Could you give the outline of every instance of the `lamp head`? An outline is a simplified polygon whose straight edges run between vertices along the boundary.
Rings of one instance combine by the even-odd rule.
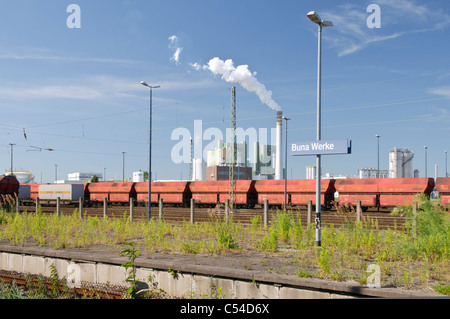
[[[310,11],[309,13],[308,11],[307,17],[313,22],[320,25],[321,26],[325,27],[329,27],[333,26],[333,23],[330,21],[323,21],[318,14],[314,11]]]

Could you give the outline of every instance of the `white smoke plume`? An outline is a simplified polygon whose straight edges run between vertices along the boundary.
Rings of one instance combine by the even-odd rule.
[[[174,52],[172,58],[171,56],[171,60],[175,61],[175,64],[179,64],[180,55],[183,50],[183,48],[179,46],[179,38],[175,35],[173,35],[168,38],[169,40],[169,48]]]
[[[189,64],[196,70],[201,70],[199,69],[209,70],[214,74],[221,75],[222,79],[230,83],[238,83],[248,91],[253,92],[258,96],[261,101],[275,111],[281,111],[281,107],[272,99],[272,92],[267,90],[266,87],[255,78],[256,72],[252,73],[248,70],[248,65],[241,65],[234,67],[233,61],[230,59],[224,61],[216,57],[209,61],[207,65],[202,66],[197,63]]]

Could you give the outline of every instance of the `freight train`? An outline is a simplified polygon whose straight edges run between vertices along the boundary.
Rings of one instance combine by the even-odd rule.
[[[436,182],[431,178],[387,178],[383,179],[322,179],[321,184],[321,206],[325,209],[331,208],[334,204],[355,206],[359,200],[363,209],[391,207],[412,203],[415,195],[422,193],[429,196],[435,187],[439,191],[442,205],[450,206],[450,178],[437,178]],[[105,198],[109,203],[127,203],[132,199],[138,204],[146,204],[148,200],[148,182],[94,183],[77,184],[68,188],[68,184],[35,184],[21,185],[21,189],[11,180],[13,192],[30,194],[26,197],[21,196],[21,200],[52,200],[57,196],[63,198],[64,195],[74,201],[81,197],[89,204],[103,202]],[[161,198],[165,204],[188,207],[193,198],[198,206],[212,206],[225,203],[225,200],[230,198],[230,185],[228,181],[156,181],[151,183],[151,204],[157,204]],[[283,206],[285,197],[285,187],[284,180],[237,180],[235,186],[234,195],[236,206],[249,208],[263,204],[264,200],[268,200],[270,206]],[[315,180],[295,180],[287,180],[286,187],[286,202],[289,207],[299,207],[307,205],[309,200],[316,205]],[[8,188],[2,183],[1,179],[0,184],[2,190]]]

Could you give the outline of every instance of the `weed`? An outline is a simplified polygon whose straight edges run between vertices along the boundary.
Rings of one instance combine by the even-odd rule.
[[[304,270],[298,269],[295,274],[298,277],[305,278],[309,278],[313,276],[309,273],[310,272]]]
[[[258,240],[257,245],[257,249],[261,250],[262,251],[270,251],[274,252],[278,250],[278,233],[277,229],[272,226],[271,225],[269,233],[261,240]]]
[[[321,247],[318,256],[319,269],[322,271],[323,274],[328,274],[330,273],[331,263],[330,257],[331,258],[329,250],[325,247]]]
[[[302,226],[300,216],[290,211],[277,213],[269,227],[263,229],[260,215],[253,217],[250,226],[246,227],[232,221],[226,222],[219,218],[209,222],[192,224],[187,221],[181,225],[174,225],[153,220],[147,221],[130,221],[125,215],[117,219],[102,219],[86,216],[81,220],[77,213],[60,217],[39,212],[16,214],[0,210],[0,240],[7,240],[14,245],[27,243],[58,248],[73,247],[84,247],[95,244],[108,245],[114,247],[125,242],[136,241],[136,246],[128,247],[129,258],[141,247],[149,253],[157,251],[193,254],[215,254],[236,249],[278,253],[279,246],[297,250],[299,269],[315,269],[319,271],[308,273],[312,276],[325,277],[338,280],[353,280],[365,282],[367,261],[378,263],[382,269],[381,274],[387,283],[407,287],[419,284],[433,287],[439,281],[445,286],[450,278],[449,266],[450,254],[450,221],[448,211],[433,202],[422,200],[417,213],[415,226],[416,234],[412,232],[412,206],[405,206],[398,209],[399,213],[407,216],[408,232],[394,228],[380,230],[375,220],[365,219],[356,223],[353,218],[348,217],[345,226],[337,228],[327,225],[322,226],[322,249],[315,248],[315,236],[314,223],[306,227]],[[133,259],[126,270],[131,284],[136,280],[133,276]],[[414,260],[414,267],[406,268],[406,263]],[[308,276],[298,269],[296,276]]]
[[[128,257],[128,261],[120,266],[125,268],[128,273],[128,275],[125,281],[131,285],[126,291],[126,295],[134,300],[137,296],[138,291],[137,286],[136,271],[135,260],[140,255],[139,251],[135,247],[134,243],[127,243],[123,245],[131,248],[125,248],[120,252],[120,256]]]
[[[217,241],[219,245],[219,248],[223,250],[235,249],[239,247],[239,246],[233,233],[232,227],[232,223],[226,223],[218,222],[217,224],[216,222],[217,228]]]
[[[173,279],[177,280],[179,277],[179,271],[176,271],[170,268],[169,267],[168,272],[173,278]]]
[[[275,227],[277,228],[279,234],[279,238],[284,242],[287,243],[289,240],[289,235],[292,224],[292,214],[288,212],[284,211],[279,211],[276,217]]]
[[[436,292],[445,295],[450,295],[450,285],[440,284],[440,283],[432,287]]]

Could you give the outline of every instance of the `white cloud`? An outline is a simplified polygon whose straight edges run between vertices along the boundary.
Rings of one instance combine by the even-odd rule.
[[[450,25],[450,15],[439,9],[437,10],[431,9],[425,5],[419,5],[412,0],[378,0],[376,3],[381,7],[381,28],[377,29],[370,29],[367,25],[367,18],[371,15],[365,11],[365,6],[350,4],[341,5],[335,10],[324,11],[321,15],[324,19],[333,21],[335,26],[332,30],[322,33],[327,42],[338,51],[338,56],[345,56],[360,51],[373,44],[395,39],[411,33],[426,32],[442,29]]]
[[[173,51],[173,55],[171,58],[172,61],[175,61],[175,65],[176,63],[178,65],[180,62],[180,56],[183,49],[179,44],[179,38],[175,35],[173,35],[168,38],[169,40],[169,48]]]
[[[149,62],[135,60],[125,59],[103,58],[85,57],[63,56],[56,55],[50,54],[26,54],[8,51],[0,52],[0,59],[21,60],[38,60],[49,61],[74,62],[78,62],[109,63],[121,63],[125,64],[145,63]]]
[[[201,70],[201,69],[205,67],[201,65],[200,64],[196,62],[194,63],[189,63],[189,65],[197,71]]]
[[[429,89],[428,92],[432,94],[440,95],[445,97],[449,97],[450,99],[450,86],[444,86],[442,87]]]
[[[68,80],[63,79],[55,80],[58,84],[48,83],[50,84],[28,84],[24,85],[12,84],[2,85],[0,88],[0,97],[3,98],[27,100],[38,99],[65,99],[88,100],[94,100],[106,98],[114,98],[128,96],[133,92],[141,88],[136,80],[124,79],[102,75],[96,76],[85,77],[76,80],[72,79]]]

